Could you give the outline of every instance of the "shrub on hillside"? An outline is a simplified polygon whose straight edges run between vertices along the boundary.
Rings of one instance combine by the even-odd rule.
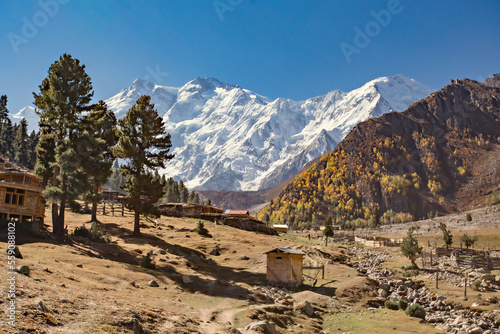
[[[76,236],[84,237],[93,241],[100,242],[108,243],[111,241],[110,236],[109,234],[104,232],[100,226],[98,222],[93,222],[90,229],[86,228],[85,224],[80,227],[78,227],[74,230],[73,234]]]
[[[398,303],[399,305],[399,309],[403,310],[407,310],[406,309],[408,306],[408,302],[406,300],[402,299],[401,300],[400,299]]]
[[[77,213],[81,213],[82,208],[81,204],[75,201],[69,201],[68,206],[72,212]]]
[[[423,319],[425,319],[426,312],[422,305],[414,303],[412,304],[411,304],[405,309],[405,313],[410,316],[413,317],[417,317]]]
[[[141,267],[149,269],[155,269],[156,267],[155,263],[152,262],[151,256],[153,252],[151,251],[146,254],[146,255],[142,257],[140,261],[138,262]]]
[[[199,221],[197,227],[195,228],[195,232],[196,232],[200,235],[204,236],[211,237],[208,230],[204,227],[204,223],[201,221]]]
[[[472,221],[472,217],[470,213],[466,213],[466,221],[468,222]]]
[[[399,303],[395,301],[387,300],[384,303],[385,308],[392,310],[398,310],[399,308]]]

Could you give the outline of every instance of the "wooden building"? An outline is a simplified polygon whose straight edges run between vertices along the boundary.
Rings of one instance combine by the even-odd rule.
[[[225,210],[224,213],[225,216],[249,216],[249,211],[247,210]]]
[[[287,233],[288,231],[288,225],[278,224],[274,224],[273,227],[278,233]]]
[[[102,187],[101,191],[102,201],[105,202],[119,202],[119,196],[122,195],[124,195],[120,192],[109,188],[103,187]]]
[[[303,279],[302,266],[303,268],[303,258],[306,253],[290,248],[276,248],[265,253],[267,256],[267,270],[266,279],[271,284],[276,284],[297,285],[302,283]]]
[[[29,171],[11,162],[7,157],[0,155],[0,219],[19,219],[20,221],[29,220],[33,221],[38,218],[42,224],[45,213],[45,207],[42,193],[43,187],[41,180]]]

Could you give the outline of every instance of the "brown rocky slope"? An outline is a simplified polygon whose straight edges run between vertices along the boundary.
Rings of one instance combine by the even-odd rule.
[[[260,218],[287,223],[296,227],[305,227],[309,221],[322,222],[328,215],[342,222],[355,220],[357,224],[369,222],[375,209],[384,219],[403,220],[425,217],[430,211],[444,213],[455,212],[475,201],[476,205],[484,205],[487,196],[495,190],[500,182],[500,166],[494,163],[500,156],[500,89],[468,79],[452,80],[449,85],[414,104],[402,113],[393,112],[376,119],[371,119],[357,125],[335,150],[321,157],[320,161],[294,179],[274,201],[258,213]],[[488,177],[484,178],[485,169]]]

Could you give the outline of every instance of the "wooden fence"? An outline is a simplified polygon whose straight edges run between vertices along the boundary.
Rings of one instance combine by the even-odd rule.
[[[469,249],[465,249],[449,248],[449,249],[437,247],[431,247],[429,251],[425,251],[420,254],[423,266],[434,265],[439,257],[445,256],[449,256],[451,260],[458,266],[466,268],[485,268],[491,270],[500,269],[500,257],[496,256],[497,251],[492,251]]]

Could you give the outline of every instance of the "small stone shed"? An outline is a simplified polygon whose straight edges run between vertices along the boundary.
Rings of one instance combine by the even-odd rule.
[[[301,284],[303,280],[302,268],[303,266],[303,260],[305,253],[291,248],[276,248],[265,253],[267,256],[267,271],[266,278],[269,283],[274,284],[285,284],[290,285]]]

